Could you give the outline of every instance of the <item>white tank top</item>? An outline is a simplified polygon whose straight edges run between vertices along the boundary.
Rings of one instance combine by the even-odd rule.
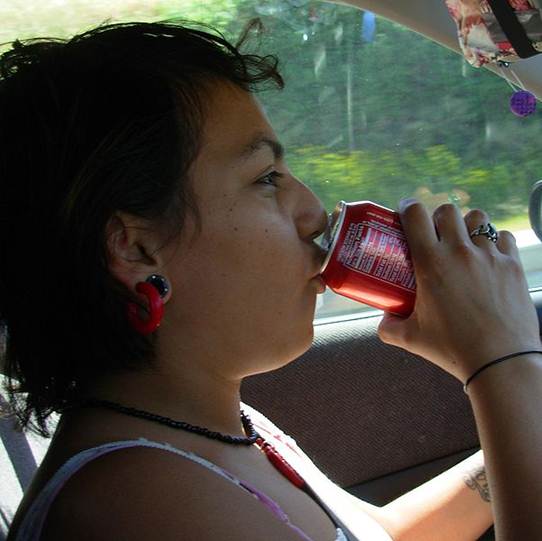
[[[36,497],[20,523],[15,541],[39,541],[48,511],[55,498],[67,481],[86,464],[99,457],[116,450],[137,447],[154,448],[170,452],[198,464],[248,492],[266,506],[270,512],[296,533],[301,540],[312,541],[310,537],[300,528],[291,522],[287,514],[274,500],[261,491],[222,468],[197,454],[174,447],[169,444],[140,438],[131,440],[115,441],[82,451],[72,457],[59,468]],[[345,524],[342,517],[323,500],[319,494],[328,489],[336,491],[341,490],[323,475],[299,448],[294,440],[281,431],[263,415],[245,404],[241,407],[248,413],[258,431],[265,434],[265,439],[271,442],[302,476],[315,494],[314,500],[320,505],[337,526],[335,541],[358,541],[362,539],[382,541],[393,541],[386,531],[371,517],[356,509],[356,536]],[[340,508],[347,507],[346,502],[340,502]],[[363,538],[358,534],[363,531]],[[331,499],[337,501],[335,495]]]

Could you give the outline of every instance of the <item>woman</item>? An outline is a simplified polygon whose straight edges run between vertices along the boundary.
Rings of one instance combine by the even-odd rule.
[[[51,410],[64,413],[47,455],[15,518],[9,539],[197,539],[312,540],[355,539],[444,539],[479,535],[491,522],[491,508],[461,483],[457,472],[414,495],[379,509],[354,499],[327,480],[293,442],[259,413],[240,403],[241,378],[283,366],[311,346],[316,295],[323,290],[318,274],[323,254],[313,241],[327,227],[324,209],[313,193],[287,170],[282,147],[252,92],[263,81],[283,85],[273,57],[246,56],[219,37],[175,24],[134,24],[104,26],[66,42],[40,41],[15,46],[0,62],[0,132],[2,197],[0,308],[9,330],[7,362],[15,405],[24,424],[34,415],[42,432]],[[381,338],[426,357],[463,381],[491,360],[524,351],[541,351],[536,315],[530,300],[512,236],[502,231],[496,245],[483,235],[468,235],[489,217],[477,210],[462,218],[455,206],[443,205],[431,218],[417,202],[406,201],[400,211],[413,256],[418,283],[416,311],[407,320],[385,317],[380,328]],[[498,535],[505,539],[536,532],[536,518],[515,513],[528,503],[520,481],[540,478],[535,451],[540,445],[539,429],[527,439],[518,423],[504,422],[504,415],[520,415],[525,426],[538,428],[531,402],[541,380],[540,354],[530,353],[485,369],[468,385],[488,465]],[[499,433],[507,437],[505,449],[495,440]],[[458,517],[468,525],[458,531]],[[428,507],[439,499],[447,505]]]

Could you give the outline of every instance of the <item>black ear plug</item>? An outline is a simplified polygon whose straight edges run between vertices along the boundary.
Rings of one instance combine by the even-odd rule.
[[[169,285],[167,281],[163,276],[154,274],[149,276],[146,280],[146,282],[150,283],[155,286],[159,293],[161,298],[164,298],[169,291]]]

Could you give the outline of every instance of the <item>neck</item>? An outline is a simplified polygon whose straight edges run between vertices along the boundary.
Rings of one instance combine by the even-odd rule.
[[[219,377],[207,374],[187,373],[182,378],[170,370],[147,370],[125,372],[103,377],[90,386],[86,396],[114,402],[124,405],[207,428],[211,430],[234,436],[245,436],[240,417],[240,381],[229,381]]]

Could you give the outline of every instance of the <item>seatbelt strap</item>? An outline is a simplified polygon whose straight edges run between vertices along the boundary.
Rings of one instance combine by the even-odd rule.
[[[540,53],[533,46],[522,25],[518,20],[512,7],[507,0],[487,0],[502,30],[513,47],[517,55],[521,58],[528,58]]]
[[[0,418],[0,445],[3,445],[12,465],[14,471],[17,477],[23,493],[29,485],[37,468],[37,464],[31,448],[24,432],[18,430],[15,424],[15,420],[13,416],[5,416]],[[0,410],[8,409],[8,402],[0,395]]]

